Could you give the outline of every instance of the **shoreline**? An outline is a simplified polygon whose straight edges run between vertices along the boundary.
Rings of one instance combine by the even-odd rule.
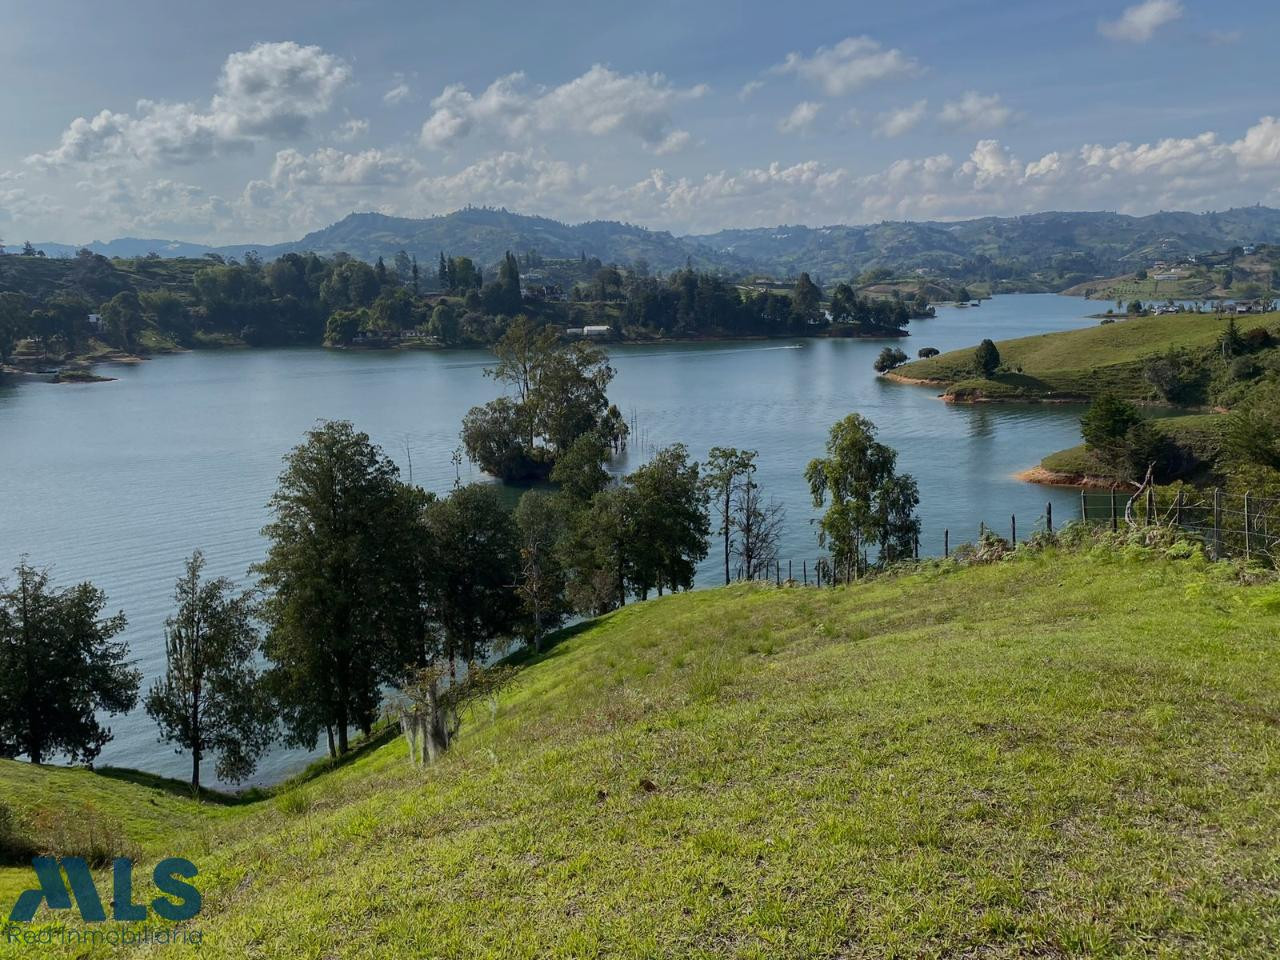
[[[1101,489],[1108,490],[1125,488],[1124,483],[1099,477],[1054,471],[1039,465],[1015,473],[1012,477],[1022,482],[1050,486],[1083,489]]]

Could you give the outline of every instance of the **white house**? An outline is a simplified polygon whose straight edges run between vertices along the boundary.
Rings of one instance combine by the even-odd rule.
[[[598,338],[605,338],[611,336],[612,332],[612,327],[605,325],[585,325],[582,331],[584,336]]]

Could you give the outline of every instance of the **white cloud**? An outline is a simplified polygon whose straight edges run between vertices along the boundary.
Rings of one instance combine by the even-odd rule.
[[[125,177],[108,176],[86,179],[75,186],[86,196],[78,212],[88,221],[108,225],[111,229],[153,235],[160,233],[203,234],[235,224],[235,213],[230,203],[194,185],[165,178],[138,181]]]
[[[888,111],[880,115],[875,130],[877,135],[887,138],[895,138],[903,135],[916,127],[925,117],[927,110],[927,100],[922,99],[908,106]]]
[[[399,103],[408,98],[411,94],[411,89],[407,83],[402,81],[393,86],[384,93],[382,98],[385,103],[391,105]]]
[[[214,95],[205,109],[194,104],[140,100],[132,114],[103,110],[91,119],[79,117],[63,133],[56,148],[27,158],[32,165],[48,168],[112,159],[151,165],[193,163],[222,153],[248,149],[257,140],[284,140],[304,136],[311,121],[329,110],[339,90],[349,81],[350,71],[344,63],[316,46],[303,46],[290,42],[256,44],[252,49],[231,54],[225,62]]]
[[[833,47],[819,47],[809,58],[795,52],[789,53],[782,63],[773,68],[773,72],[783,74],[795,74],[821,86],[829,96],[845,95],[877,81],[893,77],[913,75],[919,71],[918,63],[898,49],[885,49],[878,41],[866,36],[845,38]]]
[[[764,87],[764,82],[759,80],[753,80],[744,84],[740,89],[738,95],[739,99],[745,102],[748,99],[755,93]]]
[[[1013,110],[1003,103],[999,95],[982,95],[974,91],[968,91],[957,100],[945,103],[938,116],[942,122],[972,130],[1001,128],[1010,120],[1013,114]]]
[[[786,117],[782,118],[778,124],[778,130],[783,133],[805,133],[810,130],[821,108],[821,104],[811,101],[802,101],[795,106]]]
[[[392,186],[407,183],[420,169],[416,161],[391,152],[370,149],[356,153],[347,153],[331,147],[322,147],[307,156],[292,148],[277,152],[270,177],[273,185],[341,187],[366,186]]]
[[[369,123],[366,119],[348,118],[334,133],[334,138],[344,142],[348,142],[369,134]]]
[[[1100,21],[1098,29],[1103,35],[1112,39],[1140,43],[1148,42],[1159,28],[1180,18],[1184,12],[1179,0],[1144,0],[1146,1],[1126,8],[1118,19],[1113,21]]]
[[[985,215],[1015,215],[1047,209],[1110,209],[1139,214],[1158,209],[1211,209],[1280,197],[1280,120],[1267,116],[1237,140],[1225,143],[1213,132],[1140,144],[1092,144],[1050,152],[1025,163],[997,139],[981,139],[962,161],[945,154],[897,160],[877,172],[860,175],[848,169],[815,161],[714,172],[700,177],[674,177],[659,169],[629,186],[599,187],[585,195],[586,212],[692,232],[783,223],[855,223],[886,219],[948,219]]]
[[[460,84],[449,85],[432,103],[433,112],[421,129],[421,141],[428,147],[446,150],[479,130],[507,140],[520,140],[535,132],[565,131],[590,136],[605,136],[617,133],[631,134],[655,152],[669,152],[689,142],[687,133],[674,129],[670,110],[679,102],[703,96],[708,89],[701,85],[685,89],[674,88],[661,74],[636,73],[624,76],[598,63],[576,79],[552,88],[529,88],[525,74],[515,73],[499,78],[477,96]]]
[[[1274,117],[1268,116],[1263,118],[1246,132],[1245,136],[1231,146],[1239,164],[1246,168],[1273,168],[1280,167],[1280,122]]]
[[[452,174],[420,179],[414,189],[419,198],[433,209],[452,209],[467,203],[501,204],[524,210],[546,209],[548,204],[575,204],[586,188],[587,167],[549,158],[531,148],[523,151],[505,151],[489,156]]]
[[[692,141],[692,136],[688,131],[681,129],[674,129],[658,144],[652,148],[652,152],[657,155],[667,155],[679,152],[687,148]]]

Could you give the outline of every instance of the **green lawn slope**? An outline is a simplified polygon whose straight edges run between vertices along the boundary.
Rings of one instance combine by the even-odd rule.
[[[149,848],[188,855],[200,866],[202,957],[984,957],[1274,957],[1280,944],[1280,674],[1276,587],[1243,587],[1191,551],[1131,547],[1037,552],[985,567],[934,564],[914,574],[831,590],[740,585],[640,603],[587,626],[528,664],[492,714],[486,707],[444,761],[426,770],[410,767],[403,742],[390,743],[332,772],[259,803],[193,810],[165,792],[104,778],[0,764],[0,790],[22,777],[47,778],[49,800],[101,790],[147,841],[138,805],[175,804]]]
[[[1114,323],[996,342],[1005,371],[988,380],[975,378],[973,347],[954,351],[904,364],[893,372],[900,378],[929,381],[950,387],[948,393],[958,399],[997,399],[1088,398],[1108,390],[1137,400],[1151,397],[1152,389],[1141,374],[1145,360],[1175,349],[1198,349],[1214,344],[1225,329],[1229,319],[1206,314],[1178,314],[1118,320]],[[1278,313],[1237,316],[1236,323],[1242,333],[1254,328],[1274,325],[1280,317]]]

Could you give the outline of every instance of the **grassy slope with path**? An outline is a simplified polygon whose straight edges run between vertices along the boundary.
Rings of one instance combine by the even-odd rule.
[[[402,741],[379,747],[343,767],[259,803],[198,807],[163,790],[88,774],[0,764],[0,787],[20,805],[96,803],[125,818],[146,859],[180,852],[201,866],[203,957],[578,957],[1191,956],[1273,957],[1280,942],[1280,667],[1274,587],[1237,587],[1197,556],[1180,560],[1131,548],[1046,552],[984,567],[931,566],[919,573],[836,590],[735,586],[640,603],[589,625],[528,664],[492,718],[485,710],[442,763],[425,771],[410,768]],[[30,873],[9,868],[5,890]]]
[[[1083,398],[1108,390],[1136,399],[1149,399],[1153,390],[1141,375],[1145,360],[1178,349],[1197,349],[1213,345],[1226,327],[1228,319],[1206,314],[1181,314],[1123,319],[1114,323],[996,342],[1005,368],[1022,372],[998,373],[993,380],[975,379],[972,347],[910,362],[894,372],[904,378],[932,381],[947,385],[949,392],[958,398],[1017,399]],[[1261,326],[1274,327],[1280,314],[1243,315],[1235,319],[1241,332]]]

